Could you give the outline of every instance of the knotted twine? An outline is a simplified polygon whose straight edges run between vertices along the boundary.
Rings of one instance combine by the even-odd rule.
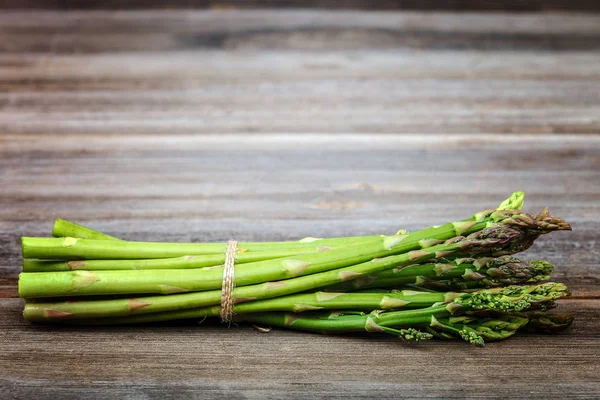
[[[234,303],[233,292],[235,284],[234,275],[234,268],[237,245],[237,241],[233,240],[229,240],[227,244],[223,273],[222,283],[221,304],[220,318],[222,322],[231,323],[233,316],[233,307]]]

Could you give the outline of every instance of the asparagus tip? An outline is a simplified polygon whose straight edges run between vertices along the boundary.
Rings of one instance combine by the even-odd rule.
[[[537,313],[529,317],[528,323],[526,324],[524,329],[529,332],[554,334],[563,331],[571,326],[574,319],[574,315],[568,314],[555,314]]]
[[[525,193],[521,191],[514,192],[505,200],[498,206],[498,209],[505,209],[509,210],[511,209],[518,210],[522,209],[524,203]]]
[[[473,330],[466,327],[459,331],[459,334],[463,340],[480,347],[486,346],[485,345],[484,339]]]
[[[382,327],[384,332],[400,338],[401,339],[407,342],[413,342],[417,343],[422,341],[432,339],[433,335],[430,333],[420,331],[414,328],[408,328],[399,330],[391,328],[386,327]]]

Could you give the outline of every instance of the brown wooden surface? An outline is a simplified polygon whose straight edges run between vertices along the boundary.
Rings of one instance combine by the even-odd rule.
[[[394,13],[379,14],[295,12],[41,13],[0,13],[0,388],[0,398],[167,398],[463,397],[599,398],[600,254],[597,243],[600,214],[600,52],[594,40],[600,36],[600,17],[574,15],[512,16]],[[527,209],[534,212],[544,205],[573,224],[574,231],[543,236],[523,258],[544,258],[557,264],[555,277],[573,288],[573,298],[561,302],[559,309],[577,314],[573,328],[559,336],[521,336],[480,349],[461,343],[436,342],[412,347],[387,337],[335,337],[280,331],[262,334],[250,328],[188,323],[112,328],[54,328],[33,326],[22,321],[15,283],[20,269],[19,236],[49,235],[54,217],[70,218],[127,239],[192,241],[289,239],[298,237],[385,233],[445,222],[494,205],[513,190],[527,191]]]
[[[104,134],[125,133],[194,133],[362,133],[598,133],[600,129],[600,15],[522,15],[325,12],[277,12],[273,11],[192,13],[180,12],[138,12],[58,13],[0,12],[0,131],[4,133]]]
[[[57,9],[61,10],[86,9],[189,9],[199,8],[220,9],[287,8],[352,9],[367,10],[442,10],[465,11],[481,10],[488,11],[516,11],[520,12],[565,10],[570,11],[592,11],[597,12],[600,8],[599,2],[592,0],[379,0],[375,1],[371,0],[130,0],[126,1],[114,0],[95,1],[91,0],[0,0],[0,8],[11,9]]]

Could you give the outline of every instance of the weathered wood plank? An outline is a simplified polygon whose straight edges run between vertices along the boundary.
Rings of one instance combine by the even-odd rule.
[[[209,51],[171,54],[166,58],[149,54],[135,55],[70,56],[49,58],[40,55],[18,58],[29,61],[27,65],[0,68],[0,87],[4,92],[0,97],[0,129],[5,133],[160,133],[173,128],[180,133],[276,132],[437,133],[513,132],[518,133],[599,133],[600,53],[532,54],[461,52],[423,52],[416,54],[401,51],[387,52],[366,51],[355,55],[340,51],[321,55],[298,52],[283,53],[261,52],[247,54]],[[0,57],[10,64],[17,56]]]
[[[580,11],[584,10],[595,11],[599,10],[597,2],[590,0],[505,0],[500,2],[496,0],[463,0],[459,1],[445,0],[380,0],[375,2],[368,0],[315,0],[308,2],[300,0],[187,0],[183,2],[168,0],[132,0],[125,2],[117,0],[106,0],[100,3],[92,1],[68,2],[57,0],[0,0],[0,9],[56,9],[63,10],[82,9],[87,10],[102,9],[150,9],[205,8],[229,10],[233,9],[272,8],[302,8],[343,9],[382,10],[441,10],[464,11],[482,10],[489,11],[548,11],[557,10]]]
[[[100,328],[44,327],[29,325],[20,319],[21,305],[19,300],[0,299],[0,391],[6,397],[72,397],[84,395],[93,399],[127,395],[155,397],[165,393],[178,397],[207,398],[259,398],[370,397],[389,398],[410,397],[457,398],[472,397],[483,398],[556,398],[568,393],[571,398],[595,398],[600,392],[600,368],[597,359],[600,354],[598,300],[563,300],[558,310],[576,313],[577,318],[570,331],[558,336],[536,336],[522,335],[480,349],[461,342],[431,342],[420,345],[406,345],[394,338],[357,336],[325,336],[275,330],[268,334],[260,333],[247,326],[227,328],[216,324],[177,323],[146,326]]]
[[[181,133],[276,132],[385,133],[487,133],[491,132],[538,133],[600,133],[600,47],[600,15],[520,15],[324,12],[309,11],[201,12],[105,12],[41,13],[7,12],[0,14],[0,131],[6,133],[162,133],[167,129]]]
[[[531,14],[507,13],[500,14],[488,13],[373,12],[307,10],[282,11],[278,10],[211,11],[171,10],[150,11],[146,10],[119,12],[114,10],[100,11],[35,11],[4,11],[0,16],[0,33],[12,35],[16,40],[21,36],[38,34],[38,39],[43,41],[42,34],[79,34],[78,41],[89,41],[88,34],[119,33],[135,36],[154,34],[223,35],[250,32],[274,32],[307,31],[311,29],[353,29],[360,30],[381,29],[387,31],[417,31],[447,33],[492,33],[510,35],[544,35],[598,34],[600,30],[597,24],[600,15],[585,13],[565,13]],[[99,40],[98,45],[107,46],[123,46],[132,50],[140,50],[135,43],[103,43]],[[318,36],[310,38],[312,42],[319,42],[322,37]],[[24,51],[13,45],[15,51]],[[146,43],[150,44],[151,38],[147,38]],[[451,39],[440,37],[442,41]]]
[[[470,71],[475,76],[467,77],[466,63],[483,61],[486,55],[477,54],[453,56],[417,56],[406,64],[402,57],[368,53],[362,63],[355,66],[344,57],[327,56],[339,69],[322,60],[324,70],[302,64],[309,61],[307,55],[288,55],[272,78],[275,82],[265,82],[262,71],[273,61],[271,56],[217,56],[214,64],[200,56],[184,56],[164,68],[156,58],[149,57],[147,66],[155,64],[152,70],[114,76],[114,69],[127,72],[135,58],[110,57],[91,60],[76,58],[48,63],[37,72],[27,68],[0,75],[0,85],[8,91],[0,96],[0,127],[4,133],[47,133],[52,134],[90,132],[108,134],[117,132],[161,134],[167,129],[175,129],[180,133],[277,132],[386,133],[408,132],[425,133],[504,132],[527,133],[597,133],[600,129],[599,107],[600,101],[600,56],[559,56],[565,64],[576,63],[561,71],[549,64],[557,57],[547,57],[526,59],[491,55],[485,63]],[[442,72],[426,64],[447,62],[447,68]],[[221,63],[241,66],[237,70],[221,71]],[[529,62],[539,63],[539,68],[532,70]],[[194,66],[200,62],[205,64],[201,71]],[[544,70],[544,58],[552,72]],[[554,75],[544,78],[546,72]],[[230,81],[246,81],[234,84]]]

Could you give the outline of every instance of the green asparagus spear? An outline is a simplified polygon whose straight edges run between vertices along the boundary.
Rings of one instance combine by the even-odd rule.
[[[454,260],[437,260],[433,263],[419,264],[396,268],[326,288],[328,290],[340,291],[374,288],[399,288],[405,285],[412,285],[437,290],[462,290],[478,288],[502,286],[535,282],[547,280],[553,269],[554,265],[542,260],[528,262],[520,261],[517,257],[503,256],[498,258],[461,258]]]
[[[106,234],[68,220],[61,219],[57,219],[54,224],[52,232],[52,235],[56,237],[71,237],[84,239],[109,240],[120,240],[117,238]]]
[[[24,258],[48,260],[90,259],[107,260],[167,258],[181,257],[187,255],[210,255],[224,253],[227,245],[223,243],[183,243],[149,242],[136,242],[116,240],[105,240],[83,239],[70,237],[60,238],[48,238],[22,237],[22,249]],[[289,242],[263,242],[247,243],[239,242],[237,251],[241,253],[248,251],[276,251],[292,249],[315,248],[324,246],[339,247],[377,239],[382,236],[374,236],[373,239],[355,238],[320,239]]]
[[[377,239],[383,235],[371,235],[369,236],[359,236],[332,238],[320,238],[308,237],[295,241],[271,242],[253,242],[251,246],[258,246],[264,251],[283,251],[288,249],[303,248],[307,244],[311,244],[316,247],[321,246],[335,246],[337,247]],[[82,225],[63,219],[57,219],[52,230],[52,235],[57,238],[70,237],[80,239],[107,240],[121,240],[111,236]],[[206,247],[209,252],[216,244],[203,243],[202,245],[211,245]],[[508,205],[515,205],[518,203],[512,202]],[[515,197],[514,201],[518,201],[519,197]]]
[[[207,254],[209,255],[187,256],[169,258],[130,260],[86,260],[56,261],[29,259],[23,259],[23,272],[51,272],[80,270],[95,271],[138,270],[194,269],[207,267],[220,266],[224,264],[225,254]],[[302,254],[311,254],[331,250],[331,247],[321,247],[317,246],[293,249],[287,249],[271,251],[242,252],[236,254],[236,264],[243,264],[289,257]]]

